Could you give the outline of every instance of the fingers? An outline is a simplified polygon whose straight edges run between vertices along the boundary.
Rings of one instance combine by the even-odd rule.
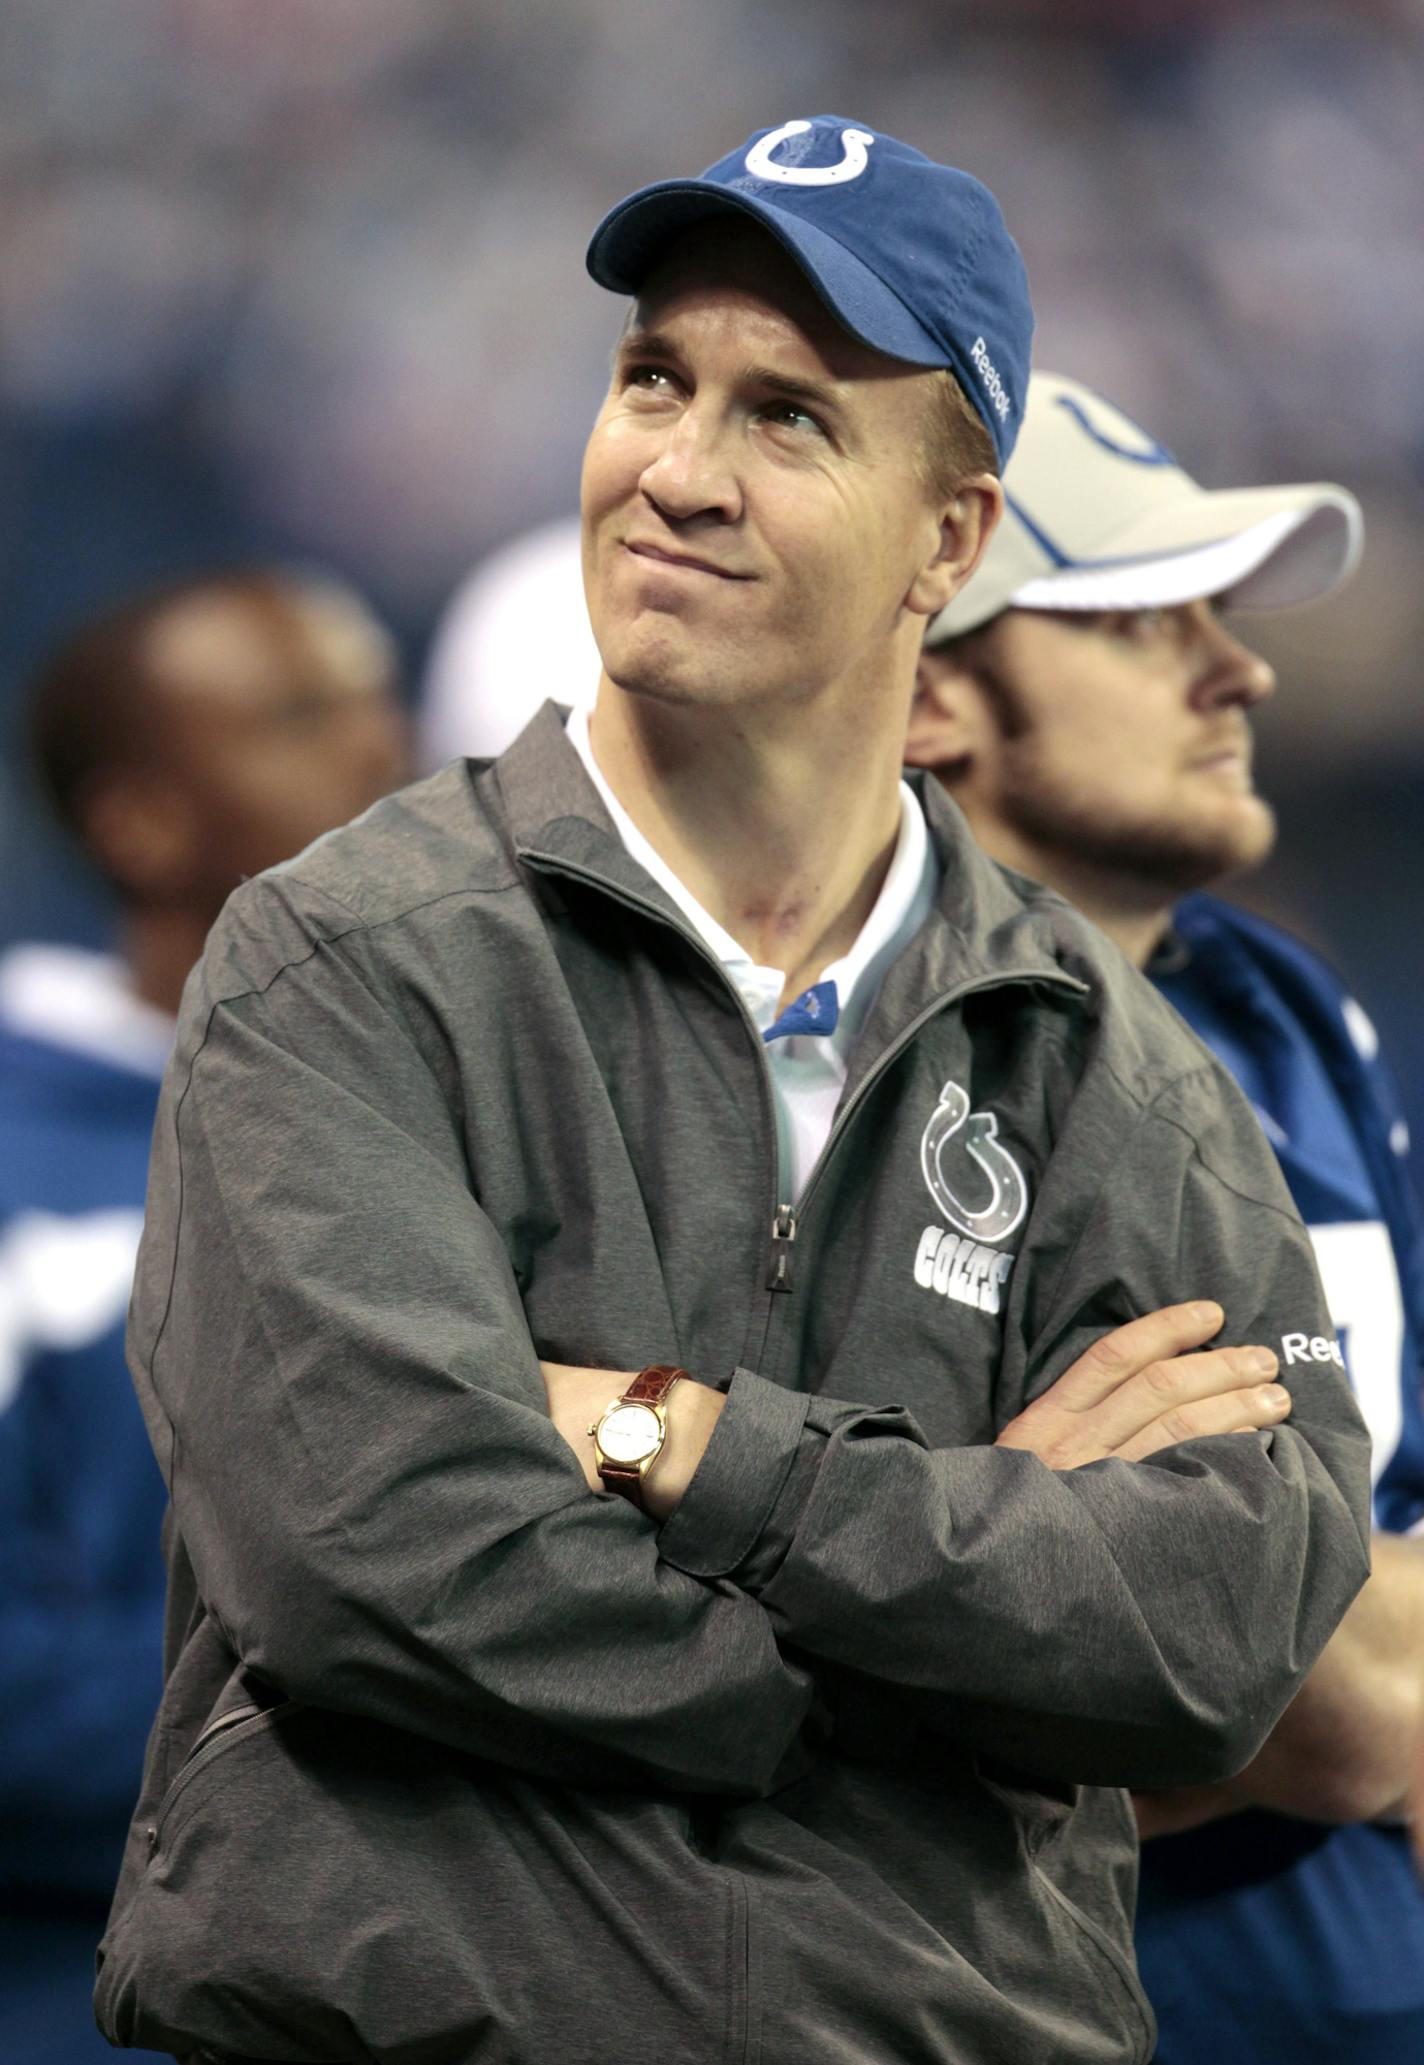
[[[1224,1314],[1213,1301],[1197,1301],[1159,1311],[1108,1333],[1000,1432],[997,1445],[1029,1449],[1055,1469],[1071,1469],[1113,1454],[1136,1461],[1174,1443],[1209,1433],[1251,1430],[1274,1424],[1290,1413],[1290,1394],[1268,1381],[1278,1374],[1278,1360],[1271,1350],[1258,1346],[1203,1349],[1200,1344],[1220,1331]]]
[[[1252,1387],[1266,1385],[1277,1375],[1278,1360],[1271,1350],[1252,1346],[1212,1349],[1156,1362],[1126,1379],[1093,1410],[1094,1423],[1105,1447],[1114,1450],[1169,1414],[1222,1395],[1243,1393]]]
[[[1275,1425],[1287,1418],[1292,1402],[1289,1393],[1280,1385],[1268,1384],[1212,1395],[1178,1405],[1112,1450],[1121,1460],[1138,1461],[1176,1443],[1206,1435],[1256,1430]]]
[[[1164,1308],[1118,1327],[1098,1340],[1062,1375],[1044,1396],[1058,1395],[1060,1403],[1075,1411],[1090,1410],[1126,1381],[1151,1365],[1199,1348],[1216,1335],[1224,1323],[1223,1309],[1213,1301],[1200,1300]]]

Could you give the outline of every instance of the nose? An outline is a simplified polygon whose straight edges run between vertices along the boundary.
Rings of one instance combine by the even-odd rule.
[[[671,525],[684,526],[701,518],[719,522],[733,522],[742,512],[742,492],[730,445],[730,433],[714,409],[712,398],[692,397],[660,434],[657,448],[639,476],[640,491]]]
[[[1273,694],[1277,683],[1274,670],[1266,659],[1234,635],[1204,602],[1194,611],[1198,661],[1192,689],[1193,701],[1203,708],[1251,708]]]

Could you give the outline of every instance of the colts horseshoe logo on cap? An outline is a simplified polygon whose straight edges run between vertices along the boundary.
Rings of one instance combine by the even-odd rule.
[[[1128,444],[1095,421],[1078,401],[1068,395],[1058,395],[1056,405],[1068,413],[1094,442],[1115,456],[1136,464],[1153,467],[1175,467],[1177,462],[1171,451],[1118,410],[1111,411],[1119,424],[1139,442]]]
[[[1000,1242],[1020,1224],[1028,1209],[1028,1190],[1021,1168],[997,1138],[997,1120],[991,1112],[970,1112],[969,1097],[953,1079],[946,1081],[922,1139],[921,1162],[926,1183],[942,1215],[963,1234],[978,1242]],[[965,1203],[943,1175],[942,1159],[948,1143],[962,1132],[961,1146],[992,1185],[989,1202],[976,1210]]]
[[[819,186],[843,183],[859,177],[867,167],[869,149],[876,140],[871,133],[855,128],[841,130],[842,159],[837,164],[816,167],[778,164],[772,161],[772,151],[791,137],[807,133],[813,125],[805,119],[793,119],[766,136],[748,152],[745,161],[747,171],[759,179],[803,186]]]

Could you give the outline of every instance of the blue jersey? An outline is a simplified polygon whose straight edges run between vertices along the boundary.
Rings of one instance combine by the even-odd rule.
[[[1175,915],[1176,941],[1150,970],[1159,988],[1228,1067],[1251,1098],[1312,1237],[1352,1383],[1371,1430],[1377,1526],[1397,1533],[1424,1525],[1424,1426],[1420,1397],[1420,1347],[1424,1340],[1424,1244],[1407,1174],[1408,1134],[1369,1019],[1316,957],[1281,931],[1211,897],[1188,898]],[[1424,1896],[1402,1828],[1375,1824],[1336,1828],[1253,1810],[1145,1846],[1136,1944],[1143,1980],[1160,2020],[1160,2065],[1193,2065],[1212,2057],[1240,2065],[1384,2064],[1424,2058]]]
[[[167,1021],[127,996],[115,963],[65,949],[18,947],[0,959],[0,1890],[0,2050],[27,2065],[71,2065],[113,2056],[92,2025],[93,1950],[105,1917],[139,1780],[146,1737],[160,1695],[164,1569],[158,1540],[166,1498],[123,1358],[123,1328],[142,1216],[149,1143],[168,1032]]]

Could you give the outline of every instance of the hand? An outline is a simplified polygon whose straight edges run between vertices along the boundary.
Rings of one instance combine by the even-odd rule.
[[[1178,1441],[1210,1434],[1261,1429],[1281,1422],[1291,1411],[1290,1393],[1270,1380],[1279,1368],[1276,1356],[1264,1347],[1230,1347],[1188,1354],[1221,1330],[1225,1314],[1209,1300],[1165,1308],[1107,1333],[1001,1432],[995,1445],[1030,1450],[1053,1469],[1066,1471],[1109,1456],[1137,1462]]]
[[[663,1447],[643,1479],[643,1499],[646,1512],[660,1523],[672,1516],[684,1495],[726,1401],[721,1392],[684,1377],[673,1386],[666,1403],[667,1436]],[[591,1490],[604,1490],[596,1463],[591,1430],[609,1403],[620,1397],[638,1372],[613,1371],[541,1362],[551,1420],[577,1456]]]

